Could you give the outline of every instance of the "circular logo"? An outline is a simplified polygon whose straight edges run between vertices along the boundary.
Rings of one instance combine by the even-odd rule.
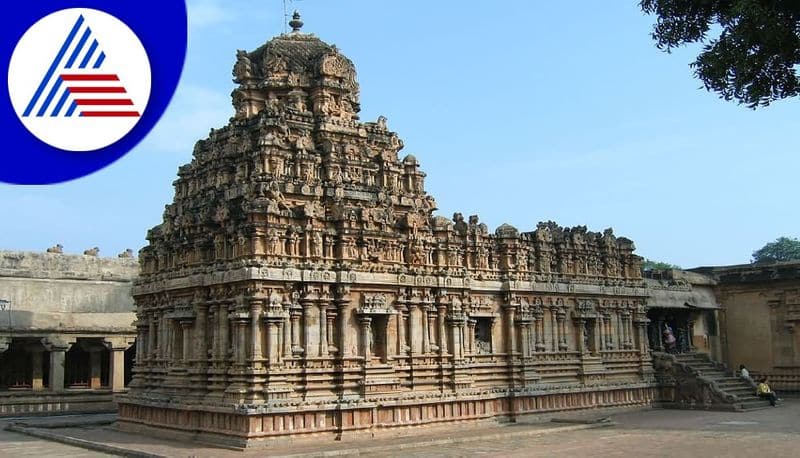
[[[26,31],[15,47],[8,67],[8,90],[15,113],[28,131],[47,144],[66,151],[94,151],[113,144],[130,132],[142,117],[150,97],[151,83],[150,63],[144,47],[135,33],[124,23],[108,13],[88,8],[69,8],[52,13],[40,19]]]

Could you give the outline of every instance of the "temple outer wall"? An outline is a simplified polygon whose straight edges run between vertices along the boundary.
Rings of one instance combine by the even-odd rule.
[[[716,280],[715,294],[721,306],[720,327],[723,333],[723,361],[733,370],[743,363],[754,376],[768,376],[772,387],[778,391],[800,393],[800,333],[797,328],[800,323],[800,261],[766,264],[752,264],[698,268],[693,271],[708,275]]]

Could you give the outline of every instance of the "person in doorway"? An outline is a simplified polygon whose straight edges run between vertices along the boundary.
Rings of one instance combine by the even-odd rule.
[[[676,353],[676,344],[677,340],[675,337],[671,327],[669,325],[665,325],[665,328],[663,332],[663,338],[666,349],[668,353]]]
[[[769,400],[771,406],[775,407],[777,400],[777,395],[772,391],[767,382],[767,377],[762,377],[759,382],[757,389],[757,395],[762,398],[765,398]]]

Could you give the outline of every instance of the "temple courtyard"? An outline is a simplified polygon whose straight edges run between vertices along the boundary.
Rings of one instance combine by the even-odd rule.
[[[114,415],[93,415],[14,419],[3,419],[0,424],[0,456],[57,456],[61,457],[128,456],[210,457],[279,456],[326,456],[349,455],[372,456],[580,456],[584,455],[623,456],[793,456],[800,447],[800,400],[790,399],[775,408],[767,408],[744,412],[722,412],[660,409],[641,409],[611,412],[593,411],[558,417],[564,422],[550,422],[541,418],[506,426],[488,425],[433,431],[425,430],[414,437],[322,442],[274,447],[267,450],[253,449],[242,452],[189,443],[159,439],[116,431],[113,426]],[[27,433],[7,431],[5,427],[17,423]],[[607,417],[611,422],[592,422]],[[82,442],[84,447],[64,444]]]

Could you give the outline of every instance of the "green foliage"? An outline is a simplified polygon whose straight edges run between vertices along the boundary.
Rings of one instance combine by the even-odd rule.
[[[642,270],[656,270],[677,269],[681,269],[680,266],[664,262],[651,260],[646,258],[645,259],[642,264]]]
[[[708,90],[715,91],[725,100],[734,100],[751,108],[766,106],[771,102],[800,94],[798,71],[800,67],[800,0],[640,0],[640,7],[646,14],[655,14],[658,18],[651,34],[658,48],[667,52],[674,48],[691,43],[704,43],[703,50],[690,66]],[[709,39],[708,34],[712,28],[721,32],[718,37]]]
[[[760,249],[753,252],[752,257],[752,262],[757,263],[763,263],[785,261],[800,260],[800,242],[797,238],[779,237],[776,241],[768,243]]]

